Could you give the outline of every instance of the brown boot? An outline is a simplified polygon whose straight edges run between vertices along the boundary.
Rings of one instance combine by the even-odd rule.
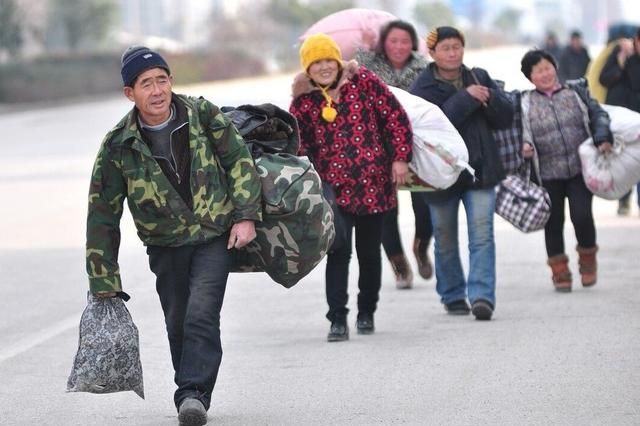
[[[564,254],[559,254],[549,258],[547,262],[552,271],[552,280],[556,291],[563,292],[571,292],[572,280],[571,273],[568,267],[568,257]]]
[[[429,257],[428,250],[429,245],[428,241],[415,238],[413,245],[413,252],[417,262],[419,275],[426,280],[430,279],[433,275],[433,266]]]
[[[412,287],[413,275],[409,264],[404,254],[392,255],[394,256],[389,257],[390,262],[396,278],[396,287],[399,289],[408,289]]]
[[[583,287],[589,287],[595,285],[597,280],[597,269],[596,252],[599,250],[597,245],[590,248],[585,248],[578,246],[576,248],[579,255],[579,271],[581,275],[581,279]]]

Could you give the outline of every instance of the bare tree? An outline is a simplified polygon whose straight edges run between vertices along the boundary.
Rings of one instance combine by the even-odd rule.
[[[422,1],[417,2],[414,8],[414,19],[418,22],[426,26],[430,30],[437,27],[446,25],[455,26],[455,18],[452,11],[448,5],[443,2],[439,1],[434,2],[422,0]]]
[[[116,11],[116,6],[113,0],[51,0],[51,5],[49,21],[49,27],[61,31],[65,46],[72,50],[76,50],[83,44],[89,44],[99,42],[103,39],[110,28]]]
[[[330,0],[322,2],[310,2],[307,4],[303,4],[298,0],[271,0],[266,9],[272,19],[277,22],[299,28],[304,28],[309,26],[324,17],[332,13],[345,9],[352,8],[355,3],[351,0]]]
[[[500,32],[502,36],[506,37],[513,40],[518,38],[518,29],[520,26],[520,20],[522,15],[522,11],[512,8],[505,8],[497,15],[493,22],[493,26]]]
[[[11,56],[15,56],[21,49],[23,42],[21,19],[20,13],[14,0],[0,0],[0,52],[5,51]]]

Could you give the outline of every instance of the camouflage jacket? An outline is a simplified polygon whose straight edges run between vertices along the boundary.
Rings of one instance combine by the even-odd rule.
[[[190,209],[164,174],[141,135],[137,122],[137,113],[135,107],[109,132],[102,143],[95,162],[90,184],[87,229],[86,260],[91,292],[108,291],[121,291],[122,287],[117,259],[120,240],[120,222],[125,197],[139,236],[145,245],[172,246],[192,245],[206,242],[226,232],[234,222],[242,220],[261,220],[261,185],[251,156],[244,142],[235,128],[216,106],[201,98],[173,95],[173,101],[182,103],[187,109],[189,126],[188,141],[191,160],[190,183],[194,206]]]

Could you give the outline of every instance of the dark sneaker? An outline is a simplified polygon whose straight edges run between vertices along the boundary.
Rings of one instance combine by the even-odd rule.
[[[492,316],[493,312],[493,305],[487,301],[482,299],[479,299],[472,304],[472,312],[476,319],[477,320],[490,320]]]
[[[327,338],[328,342],[332,342],[345,341],[349,340],[349,331],[346,318],[338,318],[332,322]]]
[[[357,329],[358,334],[373,334],[375,330],[373,314],[369,313],[359,313],[356,323]]]
[[[445,304],[445,309],[449,315],[468,315],[471,311],[471,310],[466,300],[458,300]]]
[[[178,414],[179,424],[181,426],[201,426],[207,424],[207,412],[202,402],[194,398],[185,398],[180,405]]]

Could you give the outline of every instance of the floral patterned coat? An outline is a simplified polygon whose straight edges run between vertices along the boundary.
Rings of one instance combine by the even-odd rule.
[[[329,91],[339,115],[331,124],[321,117],[321,110],[327,104],[318,87],[314,85],[306,74],[302,73],[295,78],[293,86],[293,98],[289,111],[298,119],[301,145],[299,155],[308,155],[323,181],[331,185],[335,192],[338,205],[349,213],[361,215],[382,213],[397,206],[396,192],[391,179],[391,165],[393,161],[410,161],[413,134],[407,114],[386,85],[375,74],[353,61],[342,64],[342,74],[335,88]]]

